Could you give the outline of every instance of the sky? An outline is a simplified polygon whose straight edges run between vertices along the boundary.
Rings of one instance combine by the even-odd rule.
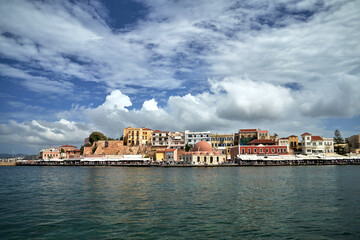
[[[72,144],[80,147],[92,131],[101,131],[108,137],[119,138],[127,126],[176,131],[210,131],[214,133],[235,133],[241,128],[261,128],[284,137],[294,134],[299,136],[305,132],[332,138],[336,129],[340,130],[344,138],[360,133],[360,1],[342,0],[290,0],[268,1],[264,0],[236,1],[189,0],[175,1],[168,0],[120,1],[114,0],[94,1],[46,1],[0,0],[0,153],[20,152],[34,154],[44,147]]]

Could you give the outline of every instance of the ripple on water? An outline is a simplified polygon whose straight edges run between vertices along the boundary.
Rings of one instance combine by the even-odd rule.
[[[1,238],[8,239],[30,238],[45,239],[120,239],[180,239],[225,239],[254,238],[277,239],[359,239],[360,213],[358,206],[360,195],[359,179],[360,168],[356,166],[332,167],[319,167],[191,168],[164,169],[158,168],[34,167],[0,167],[0,228]]]

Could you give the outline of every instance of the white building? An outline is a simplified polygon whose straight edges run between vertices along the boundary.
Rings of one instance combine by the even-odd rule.
[[[315,154],[330,153],[334,153],[334,146],[333,139],[331,138],[323,138],[319,136],[311,136],[313,135],[309,133],[305,133],[301,135],[302,137],[302,142],[301,140],[302,146],[302,153],[308,155]]]
[[[195,144],[201,141],[205,141],[211,144],[211,140],[210,135],[211,135],[210,131],[204,132],[192,132],[188,130],[186,130],[185,133],[185,142],[189,145],[193,147]]]
[[[290,145],[289,138],[280,138],[279,141],[278,145],[281,146],[286,146],[288,151],[289,151],[290,147]]]
[[[156,130],[152,132],[152,140],[151,142],[152,146],[157,147],[167,147],[168,145],[169,135],[170,135],[168,131],[162,131]]]
[[[185,147],[185,136],[184,132],[172,132],[169,134],[168,141],[168,148],[171,149],[184,149]]]

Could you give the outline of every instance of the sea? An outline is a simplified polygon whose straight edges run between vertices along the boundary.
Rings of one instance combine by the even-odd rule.
[[[269,167],[203,167],[185,168],[139,167],[110,167],[42,166],[9,166],[0,168],[0,239],[360,239],[360,166],[291,166]]]

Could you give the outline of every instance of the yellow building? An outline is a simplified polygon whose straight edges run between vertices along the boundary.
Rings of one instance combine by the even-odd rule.
[[[230,156],[230,149],[233,145],[234,141],[234,137],[233,134],[211,134],[211,147],[217,150],[225,150],[221,152],[225,153],[229,158]],[[226,149],[226,152],[225,151]]]
[[[266,140],[270,139],[270,135],[268,131],[266,130],[258,130],[257,133],[257,139],[261,139]]]
[[[130,146],[134,146],[151,145],[152,130],[148,128],[137,128],[127,127],[129,128],[125,128],[124,131],[123,137],[124,145]]]
[[[288,137],[289,141],[289,151],[293,153],[296,152],[300,151],[299,143],[298,138],[298,136],[292,135]]]

